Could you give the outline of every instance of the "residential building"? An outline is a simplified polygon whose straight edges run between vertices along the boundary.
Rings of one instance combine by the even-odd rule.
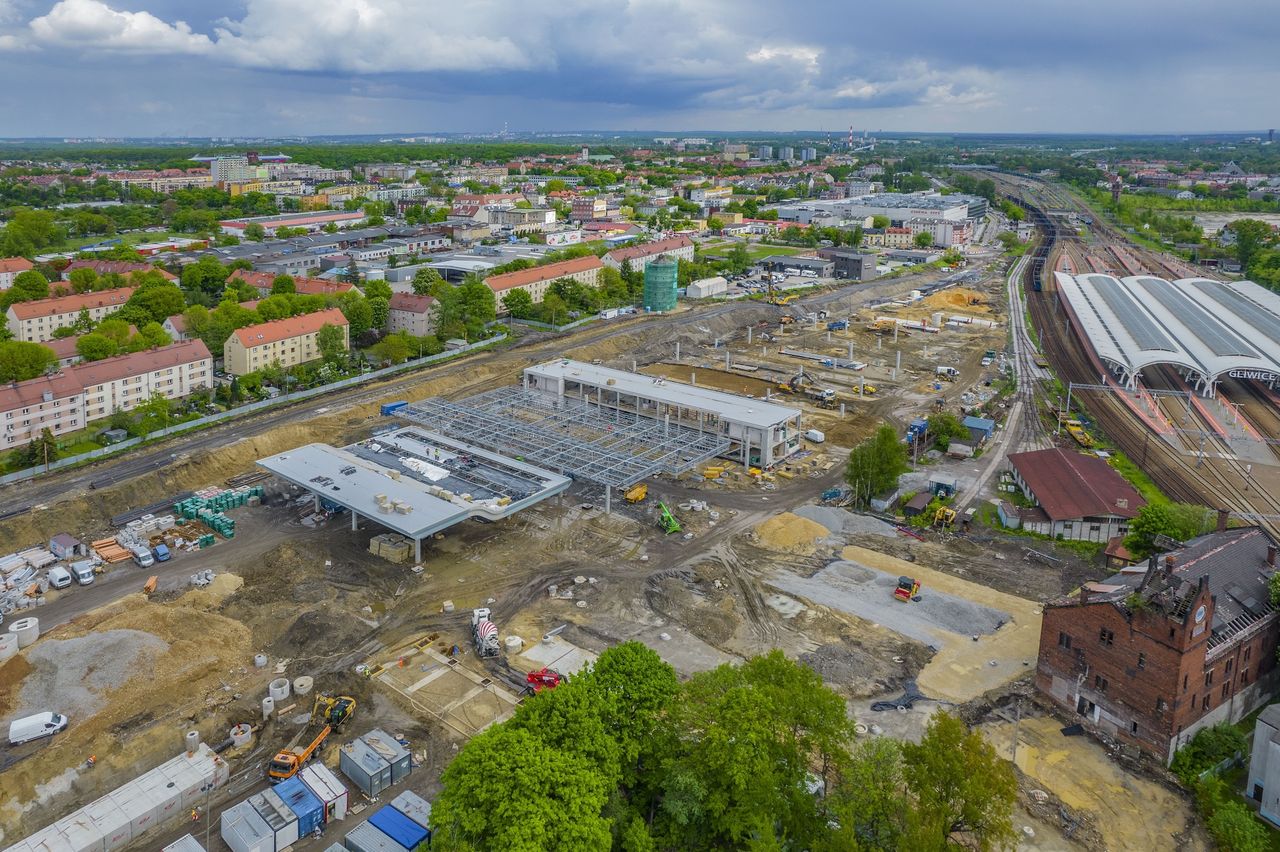
[[[304,195],[305,188],[303,182],[299,180],[253,180],[229,184],[226,188],[230,195],[234,197],[254,192],[274,195],[295,197]]]
[[[236,330],[227,340],[224,349],[224,362],[226,371],[234,375],[244,375],[274,364],[286,368],[321,358],[317,340],[320,329],[326,325],[338,326],[343,332],[344,348],[349,348],[349,332],[347,319],[337,307],[326,310],[258,324]]]
[[[1008,460],[1015,482],[1036,507],[1022,513],[1022,528],[1057,538],[1104,543],[1114,536],[1127,534],[1132,520],[1146,503],[1140,494],[1106,462],[1096,456],[1054,448],[1008,455]]]
[[[756,158],[762,160],[769,160],[773,159],[773,147],[768,145],[760,145],[756,151]]]
[[[725,185],[716,187],[697,187],[689,190],[689,200],[694,203],[703,204],[720,201],[727,202],[733,199],[733,188]]]
[[[1084,725],[1118,741],[1140,748],[1166,762],[1203,727],[1239,720],[1270,699],[1277,685],[1277,641],[1280,637],[1280,615],[1269,603],[1269,580],[1275,572],[1276,541],[1260,527],[1226,528],[1226,513],[1221,514],[1218,530],[1101,581],[1085,583],[1076,596],[1049,602],[1044,608],[1036,677],[1037,688]]]
[[[214,157],[209,160],[209,168],[213,184],[221,185],[257,179],[258,173],[258,168],[256,164],[250,164],[248,156],[222,156]]]
[[[391,332],[405,331],[414,336],[421,337],[433,333],[435,329],[434,304],[435,300],[429,296],[398,292],[393,294],[389,302],[387,330]]]
[[[205,343],[196,338],[153,349],[75,365],[66,370],[83,388],[83,401],[86,423],[107,417],[116,411],[130,411],[158,394],[171,399],[183,398],[198,390],[209,388],[213,382],[213,359]]]
[[[540,303],[552,282],[560,278],[569,278],[593,287],[598,286],[600,270],[605,266],[596,256],[588,256],[492,276],[485,279],[485,283],[494,291],[497,301],[497,308],[500,313],[505,311],[505,297],[511,290],[520,289],[527,291],[535,304]]]
[[[23,257],[12,257],[8,258],[0,258],[0,290],[6,290],[12,287],[14,280],[19,273],[35,268],[32,262]]]
[[[545,231],[556,223],[556,214],[553,209],[545,208],[524,208],[514,207],[491,211],[489,218],[490,224],[517,234],[540,232]]]
[[[101,277],[110,274],[115,274],[127,277],[135,273],[158,273],[168,281],[178,281],[177,277],[166,270],[145,262],[112,261],[106,260],[75,260],[68,264],[61,273],[62,280],[69,281],[71,273],[78,269],[84,268],[91,269]]]
[[[188,339],[188,332],[186,318],[183,314],[177,314],[166,318],[161,326],[173,341],[180,341]]]
[[[95,322],[120,309],[135,291],[132,286],[101,291],[15,303],[9,307],[7,314],[7,325],[14,339],[19,341],[40,342],[53,339],[55,330],[75,324],[82,311],[87,311],[89,318]]]
[[[662,255],[667,255],[678,260],[692,260],[695,249],[692,240],[684,236],[678,236],[652,242],[626,246],[609,251],[604,255],[603,262],[612,268],[621,270],[623,264],[629,262],[633,271],[642,272],[650,262]]]
[[[904,225],[912,232],[914,242],[914,236],[920,233],[929,233],[933,241],[933,245],[948,248],[958,245],[963,245],[969,243],[971,232],[969,220],[953,220],[929,217],[920,217],[908,220]]]
[[[892,226],[884,229],[881,239],[881,244],[887,248],[911,248],[914,244],[914,234],[910,228],[899,226]]]
[[[577,221],[591,221],[605,218],[608,212],[608,200],[606,196],[598,195],[591,196],[579,196],[574,198],[571,203],[571,213],[570,218]]]
[[[336,295],[353,290],[351,283],[317,278],[294,276],[295,293],[302,295]],[[274,279],[281,273],[236,269],[227,279],[242,281],[257,290],[260,296],[265,297],[271,295]]]
[[[222,232],[243,238],[246,228],[251,224],[260,224],[268,234],[282,227],[293,229],[301,228],[313,233],[321,230],[331,224],[341,228],[365,223],[367,216],[363,211],[341,211],[336,210],[305,213],[289,213],[270,216],[248,217],[240,219],[220,221],[219,225]]]
[[[809,162],[817,159],[817,153],[816,148],[810,147],[806,147],[801,149],[800,159],[805,162]]]
[[[29,443],[46,428],[56,436],[83,428],[85,424],[83,405],[84,387],[68,373],[58,373],[25,381],[0,385],[0,422],[4,438],[0,445],[8,450]]]
[[[722,151],[725,159],[747,159],[749,149],[746,144],[738,143],[731,143],[727,141],[723,143]]]
[[[104,175],[109,182],[128,187],[141,187],[154,192],[169,194],[179,190],[213,188],[214,180],[207,168],[192,168],[191,169],[137,170],[120,172]]]
[[[158,393],[175,399],[212,385],[212,357],[203,342],[194,340],[155,349],[67,367],[55,374],[0,386],[0,423],[4,425],[2,446],[10,448],[31,442],[46,427],[56,436],[76,431],[119,410],[129,411]]]
[[[795,152],[793,147],[789,146],[784,146],[779,149],[778,159],[783,160],[791,160],[795,159]]]

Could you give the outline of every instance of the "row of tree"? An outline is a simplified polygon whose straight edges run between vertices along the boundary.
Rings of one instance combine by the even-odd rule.
[[[434,850],[621,850],[633,852],[662,849],[942,850],[959,846],[986,850],[1012,842],[1011,812],[1017,790],[1013,770],[982,737],[945,712],[935,716],[918,745],[881,738],[857,742],[843,700],[812,671],[776,651],[737,666],[725,665],[680,683],[671,667],[644,645],[630,641],[606,650],[589,671],[525,701],[512,719],[472,739],[442,774],[443,791],[433,804]]]

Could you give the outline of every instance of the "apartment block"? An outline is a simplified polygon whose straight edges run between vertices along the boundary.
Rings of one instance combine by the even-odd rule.
[[[123,355],[97,361],[80,363],[66,370],[82,387],[86,422],[108,417],[117,410],[130,411],[157,394],[173,399],[183,398],[198,390],[212,387],[213,359],[205,343],[197,338],[150,350]]]
[[[134,287],[124,287],[109,290],[15,303],[7,310],[7,325],[14,339],[19,341],[40,342],[53,339],[55,330],[74,324],[82,311],[87,311],[90,318],[95,322],[120,309],[134,293]]]
[[[254,325],[239,329],[228,338],[224,347],[224,362],[226,371],[234,375],[244,375],[274,364],[286,368],[318,359],[322,356],[318,346],[318,332],[326,325],[336,326],[342,330],[345,348],[349,348],[349,335],[348,322],[340,310],[331,308],[322,311]]]
[[[0,386],[0,422],[3,426],[1,447],[9,449],[28,443],[47,427],[55,436],[78,430],[84,426],[83,387],[74,377],[64,373],[51,375]]]
[[[680,236],[646,243],[622,247],[606,253],[603,261],[606,265],[619,270],[625,262],[629,262],[632,269],[639,272],[643,271],[649,262],[662,255],[667,255],[680,260],[692,260],[695,248],[693,243],[688,237]]]
[[[429,296],[406,293],[393,293],[389,305],[387,330],[391,332],[405,331],[414,336],[420,337],[433,333],[435,326],[434,306],[435,300]]]
[[[588,256],[488,277],[485,282],[496,294],[498,313],[505,312],[505,295],[515,289],[527,290],[535,304],[540,303],[552,282],[560,278],[569,278],[593,287],[599,285],[599,272],[605,266],[596,256]]]

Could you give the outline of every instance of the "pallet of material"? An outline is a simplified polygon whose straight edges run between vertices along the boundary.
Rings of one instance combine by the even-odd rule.
[[[113,537],[92,542],[91,547],[103,560],[109,563],[115,563],[125,561],[132,558],[132,553],[125,548],[120,546]]]

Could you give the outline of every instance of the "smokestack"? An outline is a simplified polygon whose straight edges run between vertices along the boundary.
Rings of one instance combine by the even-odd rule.
[[[1276,544],[1267,544],[1266,560],[1268,565],[1273,568],[1276,566],[1277,548]]]
[[[1219,509],[1218,511],[1216,528],[1217,532],[1222,532],[1226,530],[1229,517],[1229,511],[1225,509]]]

